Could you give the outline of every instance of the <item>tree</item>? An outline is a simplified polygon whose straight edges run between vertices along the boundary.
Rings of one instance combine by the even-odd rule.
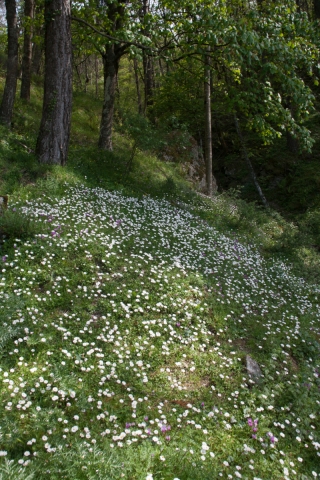
[[[126,7],[130,0],[102,0],[93,5],[85,2],[78,3],[77,17],[73,16],[72,19],[87,27],[96,34],[92,39],[92,43],[102,57],[104,77],[104,98],[101,119],[98,146],[102,149],[112,151],[113,147],[112,142],[112,131],[117,80],[120,60],[127,50],[131,43],[124,38],[123,28],[126,18]],[[83,33],[87,36],[88,32],[87,28],[79,32],[80,38]]]
[[[313,107],[314,96],[303,78],[314,70],[318,56],[317,47],[312,42],[312,26],[304,12],[298,12],[295,2],[291,1],[286,4],[269,5],[269,9],[262,12],[253,10],[247,13],[245,22],[238,22],[238,41],[233,50],[233,65],[224,64],[233,79],[232,90],[229,89],[229,96],[232,109],[244,115],[247,119],[247,128],[257,131],[265,144],[270,144],[276,139],[288,134],[299,141],[300,148],[310,150],[313,142],[310,136],[310,132],[303,124]]]
[[[138,109],[138,113],[141,115],[143,112],[141,96],[140,88],[139,73],[138,66],[138,62],[136,58],[133,58],[133,64],[135,81],[136,87],[137,99]]]
[[[105,46],[104,50],[102,53],[104,72],[104,99],[100,127],[100,132],[98,146],[102,149],[112,151],[113,147],[112,142],[112,130],[114,113],[115,97],[118,73],[120,60],[128,48],[126,44],[122,44],[119,42],[108,42]],[[115,34],[121,30],[124,24],[125,8],[129,0],[119,0],[114,2],[110,2],[107,0],[103,0],[104,5],[107,7],[107,18],[113,34]]]
[[[269,205],[263,193],[259,183],[251,162],[248,154],[247,151],[245,143],[240,126],[236,113],[234,113],[234,120],[237,133],[240,143],[241,150],[247,164],[250,175],[253,182],[260,198],[263,204],[266,208],[269,208]]]
[[[205,58],[204,90],[205,112],[205,148],[206,170],[206,176],[207,192],[208,196],[212,196],[213,192],[213,183],[212,160],[212,126],[211,103],[211,81],[210,50],[209,48]]]
[[[112,139],[112,131],[114,112],[115,98],[117,81],[120,59],[124,52],[124,48],[118,44],[114,43],[110,45],[106,45],[105,51],[103,54],[104,78],[104,99],[101,119],[99,140],[98,145],[101,149],[112,151],[113,150]]]
[[[69,143],[72,100],[72,57],[71,34],[71,9],[70,0],[50,0],[45,3],[45,71],[43,107],[41,123],[37,141],[36,152],[40,163],[64,165],[66,163]]]
[[[296,1],[280,2],[265,1],[253,2],[233,1],[221,2],[178,0],[165,0],[163,8],[167,27],[163,29],[170,38],[165,51],[166,57],[173,64],[180,64],[190,58],[199,63],[210,47],[215,86],[214,103],[218,92],[224,111],[232,115],[236,112],[242,120],[243,128],[255,130],[264,144],[270,144],[283,135],[288,134],[300,148],[311,150],[312,142],[310,134],[304,123],[313,107],[314,98],[308,84],[313,77],[317,82],[315,74],[317,69],[318,53],[313,26],[305,12],[298,12]],[[171,116],[181,112],[175,97],[167,111]],[[156,98],[156,109],[159,109],[159,98],[166,90],[167,78]],[[181,94],[182,82],[175,86],[177,98]],[[194,87],[184,97],[192,99]],[[238,133],[242,131],[238,122]],[[183,65],[187,71],[190,65]],[[209,82],[206,81],[208,94]],[[244,142],[240,142],[244,150]],[[249,152],[244,156],[249,158]]]
[[[153,102],[154,78],[153,58],[145,50],[143,53],[143,60],[144,82],[144,96],[145,100],[144,109],[144,113],[146,113],[148,107],[152,106]],[[150,4],[149,0],[142,0],[142,17],[141,19],[142,23],[148,23],[148,16],[150,8]],[[148,37],[148,29],[145,25],[142,30],[143,34]]]
[[[22,59],[22,74],[21,91],[20,95],[23,100],[30,101],[31,72],[32,62],[32,27],[31,22],[33,18],[34,12],[34,0],[25,0],[24,13],[24,24],[25,22],[24,31],[23,58]]]
[[[78,11],[78,17],[73,16],[72,19],[89,28],[98,35],[91,40],[102,57],[104,70],[104,100],[103,104],[98,145],[102,149],[112,151],[112,131],[115,103],[115,98],[119,66],[121,58],[133,47],[142,50],[151,50],[150,46],[143,43],[145,38],[139,25],[139,15],[136,13],[141,6],[140,1],[138,6],[134,3],[130,3],[129,0],[101,0],[94,8],[89,4],[84,4]],[[146,43],[150,43],[149,39]],[[90,21],[85,20],[84,17]]]
[[[320,0],[313,0],[314,14],[317,19],[320,19]]]
[[[7,41],[8,51],[7,68],[5,86],[0,111],[0,122],[5,124],[10,127],[12,118],[17,84],[18,68],[18,32],[16,0],[5,0],[6,12],[7,26],[8,34],[7,32],[8,42]]]
[[[31,70],[33,74],[39,75],[41,67],[42,59],[44,52],[45,23],[44,16],[44,8],[45,2],[42,0],[34,0],[34,6],[32,26],[32,61]]]
[[[310,32],[310,23],[304,12],[297,12],[296,0],[285,2],[274,2],[266,0],[259,2],[245,2],[241,0],[218,2],[207,0],[165,0],[154,3],[152,12],[148,11],[148,0],[138,0],[129,3],[125,0],[101,0],[99,4],[84,2],[85,10],[80,6],[79,14],[87,18],[76,19],[107,39],[103,44],[96,36],[93,40],[102,56],[104,65],[105,93],[100,132],[99,147],[112,150],[112,127],[116,86],[120,58],[129,51],[133,57],[138,48],[145,54],[142,58],[152,57],[154,66],[157,55],[170,65],[170,77],[176,65],[192,60],[201,64],[200,82],[203,86],[203,57],[210,48],[213,77],[219,84],[219,93],[229,113],[236,112],[242,120],[243,127],[256,130],[265,144],[270,143],[287,131],[292,135],[299,138],[299,144],[307,148],[311,146],[310,136],[303,122],[312,106],[313,98],[309,88],[303,80],[301,73],[311,71],[316,59],[316,50],[312,44]],[[198,124],[199,138],[203,137],[205,121],[202,108],[202,120]],[[168,78],[161,78],[159,82],[162,90]],[[225,80],[224,71],[228,72],[229,84]],[[170,105],[167,112],[172,118],[172,105]],[[191,85],[191,90],[185,97],[194,97]],[[173,89],[178,96],[180,84]],[[203,103],[203,88],[200,102]],[[141,7],[145,10],[141,16]]]

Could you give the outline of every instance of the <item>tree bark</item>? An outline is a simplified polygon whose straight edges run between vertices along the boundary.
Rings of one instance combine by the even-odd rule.
[[[114,44],[106,47],[106,50],[103,56],[104,76],[104,100],[101,119],[99,143],[98,144],[99,148],[110,151],[113,151],[112,138],[112,131],[114,112],[115,97],[117,84],[117,79],[120,57],[117,46]]]
[[[52,0],[45,3],[45,17],[46,21],[45,30],[45,69],[44,96],[42,118],[36,148],[36,153],[40,163],[64,165],[66,163],[70,136],[71,111],[72,105],[72,59],[71,36],[71,4],[70,0]]]
[[[114,112],[116,90],[117,88],[117,78],[121,56],[127,51],[127,46],[122,46],[116,42],[112,44],[106,44],[105,51],[102,56],[104,73],[104,100],[101,119],[99,140],[98,144],[99,148],[110,151],[113,149],[112,140],[112,131]],[[110,2],[106,0],[101,0],[101,4],[108,6],[107,13],[108,19],[113,28],[113,33],[118,32],[123,27],[125,8],[129,0],[118,0],[118,2]]]
[[[299,144],[299,140],[293,135],[289,129],[286,130],[287,147],[289,151],[295,155],[299,153],[299,149],[300,145]],[[291,115],[293,118],[295,114],[297,109],[289,100],[288,105],[288,109],[289,107]]]
[[[35,43],[33,44],[32,53],[32,58],[31,73],[38,75],[40,74],[41,63],[43,52],[43,47],[41,44]]]
[[[133,59],[134,71],[135,79],[137,95],[138,109],[139,116],[140,115],[142,115],[143,111],[141,98],[140,85],[138,67],[138,63],[136,58]]]
[[[295,138],[287,129],[286,134],[286,140],[288,150],[292,153],[296,155],[298,154],[299,150],[299,142],[297,138]]]
[[[8,51],[7,68],[5,86],[0,109],[0,122],[10,127],[12,118],[17,84],[18,68],[18,28],[17,21],[16,0],[5,0],[7,24],[8,34],[7,32],[8,44]]]
[[[240,141],[241,146],[250,174],[251,177],[256,188],[260,198],[263,204],[266,208],[269,208],[269,205],[264,195],[260,186],[251,162],[248,155],[241,129],[238,120],[236,113],[234,113],[234,120],[238,137]]]
[[[95,77],[95,94],[98,99],[99,90],[98,92],[99,69],[98,60],[98,59],[97,55],[95,55],[94,58]]]
[[[205,71],[204,90],[205,112],[205,151],[206,169],[206,173],[207,195],[211,197],[217,189],[216,181],[213,176],[212,161],[212,123],[211,100],[211,75],[210,56],[205,54]]]
[[[22,79],[20,97],[26,101],[30,101],[31,76],[32,56],[32,25],[27,23],[33,19],[34,13],[34,0],[25,0],[24,15],[24,20],[26,24],[24,30],[23,58],[22,61]]]
[[[144,112],[147,112],[148,107],[152,106],[153,102],[154,78],[153,58],[144,51],[143,54],[143,60],[144,82],[144,101],[145,99],[144,106]],[[142,7],[142,21],[145,17],[148,14],[150,6],[149,5],[149,0],[143,0]],[[147,31],[144,27],[142,33],[147,36],[149,35]]]
[[[33,40],[37,40],[33,42],[32,51],[32,58],[31,73],[39,76],[41,67],[41,62],[44,51],[44,47],[45,27],[42,23],[38,26],[34,26],[33,31]],[[36,19],[44,16],[44,2],[38,0],[34,0],[34,16]]]
[[[159,58],[159,66],[160,74],[163,78],[164,74],[164,71],[161,58]]]
[[[151,107],[153,104],[154,79],[154,77],[153,60],[151,56],[146,54],[147,53],[143,53],[143,61],[144,75],[144,79],[145,103],[144,110],[147,111],[148,107]]]

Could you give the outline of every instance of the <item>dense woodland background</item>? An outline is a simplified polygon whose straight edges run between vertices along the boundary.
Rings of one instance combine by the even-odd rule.
[[[87,1],[81,2],[28,0],[2,2],[1,65],[6,79],[0,112],[1,122],[14,129],[18,128],[17,109],[14,105],[16,89],[25,103],[29,103],[33,85],[44,85],[44,100],[41,124],[35,126],[36,146],[30,146],[41,163],[64,165],[67,161],[73,93],[84,92],[101,102],[100,125],[96,132],[96,142],[100,149],[113,150],[113,129],[117,130],[133,139],[132,159],[137,148],[151,150],[165,161],[182,163],[197,187],[211,196],[216,190],[239,189],[244,198],[258,201],[287,213],[302,212],[319,205],[319,41],[320,2],[301,0],[285,2],[259,1],[183,1],[151,3],[147,1]]]

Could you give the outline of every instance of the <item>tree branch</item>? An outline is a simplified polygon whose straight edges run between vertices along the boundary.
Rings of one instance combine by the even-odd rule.
[[[157,49],[153,49],[152,47],[144,45],[140,43],[132,41],[123,40],[108,34],[104,32],[100,31],[91,24],[86,21],[82,19],[77,17],[71,16],[71,19],[77,22],[85,25],[98,34],[115,42],[124,45],[120,48],[123,54],[127,48],[131,46],[135,46],[140,49],[148,51],[150,56],[160,56],[167,60],[169,59],[162,53],[166,50],[173,50],[180,47],[177,42],[174,43],[172,39],[167,43],[163,45]],[[203,52],[196,52],[190,52],[182,55],[171,61],[177,62],[187,57],[204,53]],[[211,46],[211,48],[215,49],[222,48],[228,45],[228,43],[222,44]],[[192,45],[192,43],[185,42],[188,46]],[[204,47],[209,47],[209,44],[203,44]]]
[[[135,46],[141,49],[146,50],[150,50],[152,51],[151,47],[146,46],[142,44],[136,42],[124,40],[117,38],[113,36],[100,31],[97,29],[92,25],[86,21],[77,17],[71,16],[71,20],[72,20],[76,21],[85,25],[94,31],[98,34],[115,42],[118,43],[126,45],[126,47]]]

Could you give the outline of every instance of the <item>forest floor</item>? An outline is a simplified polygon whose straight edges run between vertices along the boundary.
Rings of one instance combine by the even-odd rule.
[[[138,151],[131,170],[127,168],[132,146],[126,137],[116,133],[114,153],[99,152],[90,141],[97,133],[94,115],[79,98],[75,102],[73,140],[67,167],[38,167],[32,152],[39,105],[21,106],[12,133],[1,128],[0,157],[0,194],[10,194],[8,210],[0,217],[1,250],[0,299],[0,404],[0,479],[73,479],[198,480],[222,478],[267,479],[310,479],[320,477],[320,354],[319,259],[316,233],[308,224],[289,222],[273,211],[266,211],[235,196],[222,193],[211,199],[198,195],[182,175],[178,164],[164,163],[148,153]],[[258,363],[261,373],[250,375],[246,363],[251,359]]]

